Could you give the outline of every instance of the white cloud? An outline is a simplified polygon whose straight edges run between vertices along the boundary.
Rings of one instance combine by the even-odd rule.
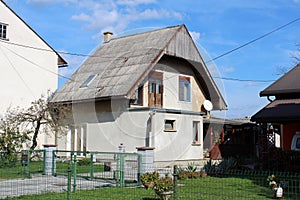
[[[40,6],[39,5],[53,4],[56,3],[62,3],[66,4],[71,3],[75,3],[78,1],[76,0],[27,0],[28,5],[29,4],[36,5]]]
[[[199,32],[195,32],[191,31],[189,32],[191,36],[195,43],[196,42],[200,39],[200,33]]]
[[[222,72],[227,73],[235,71],[235,68],[231,67],[226,67],[228,68],[222,68]]]
[[[117,3],[117,4],[122,5],[135,6],[141,4],[149,4],[154,3],[157,1],[155,0],[118,0]]]
[[[144,3],[144,4],[148,4],[156,2],[152,0],[131,0],[133,1],[125,0],[119,0],[116,4],[111,1],[101,1],[101,2],[90,0],[82,0],[78,6],[85,9],[85,11],[79,14],[76,14],[71,17],[71,19],[81,22],[85,23],[85,27],[91,30],[96,30],[99,32],[103,32],[108,30],[116,33],[121,32],[131,23],[142,20],[147,20],[156,19],[154,20],[170,18],[171,19],[178,19],[180,20],[184,17],[178,12],[165,9],[159,9],[149,8],[143,9],[137,5]],[[130,4],[130,8],[126,6]]]
[[[87,22],[92,21],[92,18],[88,15],[84,13],[80,13],[82,14],[76,15],[71,16],[71,19],[81,21],[86,21]]]

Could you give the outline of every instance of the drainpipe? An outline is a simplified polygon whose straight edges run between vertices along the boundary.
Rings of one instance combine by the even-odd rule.
[[[155,147],[155,120],[154,116],[155,114],[155,110],[151,110],[149,114],[150,116],[150,128],[151,130],[149,136],[149,141],[150,139],[149,143],[151,147]]]

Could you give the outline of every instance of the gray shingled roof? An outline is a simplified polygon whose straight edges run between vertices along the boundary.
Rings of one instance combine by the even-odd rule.
[[[288,94],[299,93],[300,91],[300,78],[299,80],[300,74],[300,64],[297,65],[287,73],[284,75],[279,79],[262,91],[260,92],[260,96],[274,96],[282,94]]]
[[[299,120],[300,118],[300,99],[282,99],[280,100],[276,100],[270,103],[254,115],[253,115],[251,119],[252,121],[263,122],[269,122],[288,121]]]
[[[226,109],[226,105],[224,100],[209,73],[192,39],[184,25],[180,25],[128,36],[112,39],[108,42],[102,44],[82,65],[71,77],[66,83],[54,96],[51,102],[81,102],[114,97],[125,97],[130,94],[139,83],[142,80],[146,77],[154,66],[164,54],[183,58],[191,62],[198,71],[202,74],[209,89],[207,96],[212,96],[215,109]],[[88,87],[80,87],[89,76],[95,74],[97,75]]]

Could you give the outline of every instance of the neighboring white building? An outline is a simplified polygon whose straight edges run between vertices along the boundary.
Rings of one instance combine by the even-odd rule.
[[[30,106],[31,102],[40,98],[42,94],[46,96],[48,91],[54,92],[58,86],[58,68],[67,65],[66,61],[48,44],[2,0],[0,0],[0,92],[0,117],[3,116],[8,108],[16,108],[14,107],[26,108]],[[49,141],[41,139],[42,143]]]
[[[127,152],[137,152],[137,147],[154,148],[154,159],[156,163],[165,162],[173,162],[191,160],[198,160],[203,158],[203,116],[209,116],[210,106],[209,101],[215,110],[222,110],[227,108],[226,104],[203,61],[185,25],[181,25],[123,37],[110,39],[106,38],[104,44],[93,53],[72,76],[68,82],[55,94],[51,102],[63,104],[70,107],[72,111],[68,119],[70,131],[67,136],[56,141],[59,149],[86,151],[117,151],[120,144],[124,145]],[[204,107],[203,102],[209,102]]]

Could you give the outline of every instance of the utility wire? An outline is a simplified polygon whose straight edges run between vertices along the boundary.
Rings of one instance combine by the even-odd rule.
[[[246,82],[272,82],[276,80],[257,80],[247,79],[249,80],[245,79],[230,78],[228,77],[212,77],[218,79],[233,81]]]
[[[225,56],[226,55],[227,55],[244,47],[257,41],[265,37],[286,27],[300,20],[300,17],[287,23],[277,28],[273,29],[273,30],[258,37],[237,47],[222,54],[212,59],[205,62],[206,63],[213,61]]]
[[[30,60],[21,55],[10,49],[2,45],[0,45],[12,53],[26,61],[39,68],[43,70],[53,74],[56,75],[60,76],[60,77],[68,80],[69,78],[71,81],[71,78],[61,75],[46,68],[41,66]],[[3,50],[2,52],[4,53]]]
[[[2,46],[1,44],[0,49],[1,51],[9,63],[9,64],[16,73],[17,75],[21,80],[32,96],[35,98],[35,97],[34,93],[26,82],[16,68],[8,57],[7,55],[1,47]]]
[[[256,38],[239,46],[220,55],[210,60],[206,61],[204,63],[208,63],[223,57],[242,48],[255,42],[284,28],[300,20],[300,17],[299,17],[275,29]],[[53,50],[47,49],[20,44],[14,43],[9,41],[1,40],[0,41],[5,43],[22,47],[27,48],[38,50],[52,52],[56,52]],[[214,78],[226,80],[236,81],[247,82],[271,82],[275,80],[250,80],[252,79],[247,80],[234,78],[218,77],[212,77]],[[88,54],[74,53],[67,52],[61,51],[56,51],[57,53],[75,56],[88,57],[96,57],[109,58],[113,58],[115,57],[103,56],[97,56]],[[71,79],[69,78],[51,71],[49,72],[54,73],[59,76],[65,79]],[[21,57],[29,62],[33,62],[12,51],[14,53],[20,57]],[[32,63],[35,65],[41,68],[41,66],[36,65],[38,64]],[[42,68],[45,70],[50,71],[44,68]]]

